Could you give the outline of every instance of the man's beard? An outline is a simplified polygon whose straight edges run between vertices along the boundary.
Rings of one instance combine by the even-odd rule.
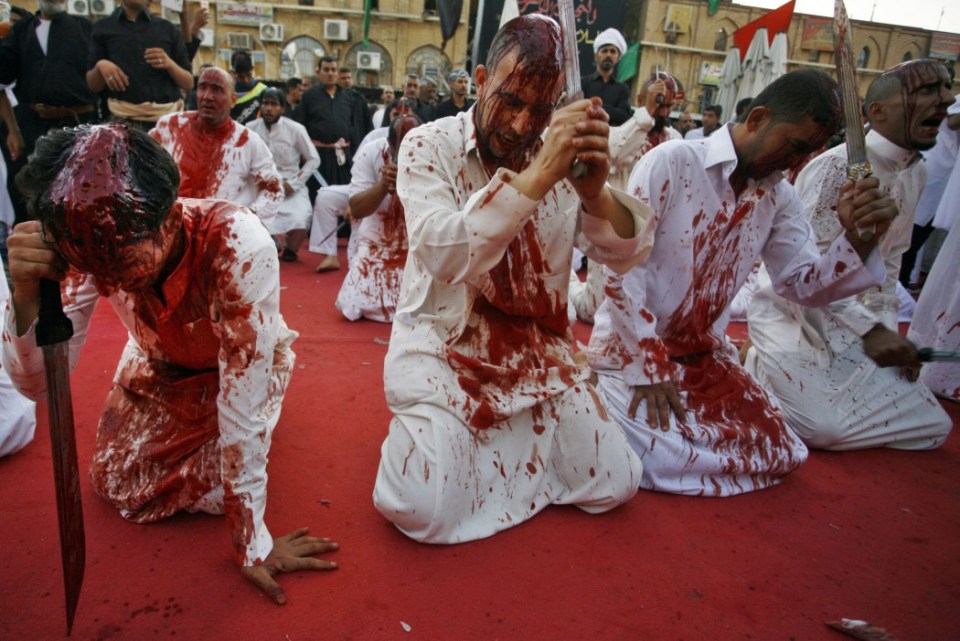
[[[657,116],[654,120],[654,124],[651,131],[658,134],[662,132],[669,124],[669,118],[662,116]]]
[[[599,67],[604,71],[609,71],[613,69],[616,63],[608,59],[605,59],[599,63]]]

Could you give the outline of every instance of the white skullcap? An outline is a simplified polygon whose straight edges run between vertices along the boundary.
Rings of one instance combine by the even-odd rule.
[[[626,41],[621,33],[616,28],[609,28],[597,35],[594,44],[594,52],[597,53],[604,45],[614,45],[619,51],[621,56],[625,54],[627,47]]]

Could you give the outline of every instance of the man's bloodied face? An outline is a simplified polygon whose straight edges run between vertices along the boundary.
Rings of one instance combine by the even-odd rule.
[[[225,71],[214,68],[204,70],[199,79],[197,91],[197,101],[199,116],[204,123],[213,126],[218,126],[228,119],[236,97],[231,76]]]
[[[545,79],[535,64],[517,64],[517,53],[511,52],[503,57],[491,71],[478,66],[478,100],[475,109],[475,122],[479,147],[486,160],[501,165],[512,167],[539,138],[549,122],[562,89],[563,76]]]
[[[947,69],[940,63],[928,60],[916,60],[896,66],[884,73],[896,76],[900,80],[901,91],[880,102],[884,113],[884,122],[876,124],[876,128],[886,137],[901,147],[920,151],[932,148],[935,144],[941,122],[947,117],[947,108],[956,101],[950,91],[951,83]]]
[[[750,138],[740,152],[738,161],[743,167],[746,175],[756,180],[762,179],[775,171],[785,171],[796,168],[813,152],[824,145],[829,134],[826,128],[808,116],[798,122],[774,121],[764,109],[750,123]]]

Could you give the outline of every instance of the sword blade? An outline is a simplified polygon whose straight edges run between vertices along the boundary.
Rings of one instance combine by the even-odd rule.
[[[872,169],[867,159],[865,144],[865,136],[862,121],[862,110],[857,81],[849,19],[843,0],[835,0],[835,11],[834,38],[836,71],[841,93],[841,99],[844,115],[846,147],[848,159],[848,177],[855,181],[859,180],[871,174]],[[870,240],[875,234],[875,228],[865,228],[858,231],[862,240]]]
[[[71,632],[83,580],[85,564],[85,540],[69,375],[69,340],[73,332],[72,323],[62,310],[59,282],[41,280],[41,307],[36,330],[38,344],[42,348],[47,388],[47,400],[58,519],[66,606],[67,636]]]
[[[564,58],[565,86],[568,103],[583,97],[582,93],[577,42],[577,36],[574,4],[573,0],[559,0],[558,7]]]
[[[960,351],[950,350],[938,350],[931,348],[920,348],[918,351],[918,357],[921,362],[933,362],[937,361],[960,362]]]
[[[565,88],[568,104],[583,97],[580,74],[575,15],[573,0],[559,0],[558,8],[564,59]],[[574,159],[571,175],[575,178],[582,178],[586,173],[586,166]]]

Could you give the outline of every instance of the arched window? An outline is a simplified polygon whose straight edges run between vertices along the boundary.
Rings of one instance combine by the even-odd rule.
[[[912,52],[908,51],[903,55],[902,60],[904,62],[910,61],[914,58]]]
[[[856,64],[857,68],[867,68],[870,60],[870,55],[871,53],[869,47],[865,46],[859,51]]]
[[[714,46],[714,50],[724,52],[727,50],[728,34],[724,28],[720,28],[716,33],[716,36]]]
[[[321,42],[309,36],[300,36],[290,41],[283,49],[281,53],[281,78],[298,77],[310,77],[316,74],[319,58],[327,54]]]
[[[426,45],[416,49],[408,56],[405,73],[414,73],[420,76],[428,76],[437,81],[441,93],[446,93],[448,89],[446,82],[446,77],[452,67],[450,60],[439,48],[433,45]]]
[[[349,49],[344,59],[344,65],[355,71],[356,85],[363,87],[375,87],[383,85],[392,85],[393,79],[392,59],[388,51],[377,43],[371,41],[365,47],[362,42],[356,44]]]

